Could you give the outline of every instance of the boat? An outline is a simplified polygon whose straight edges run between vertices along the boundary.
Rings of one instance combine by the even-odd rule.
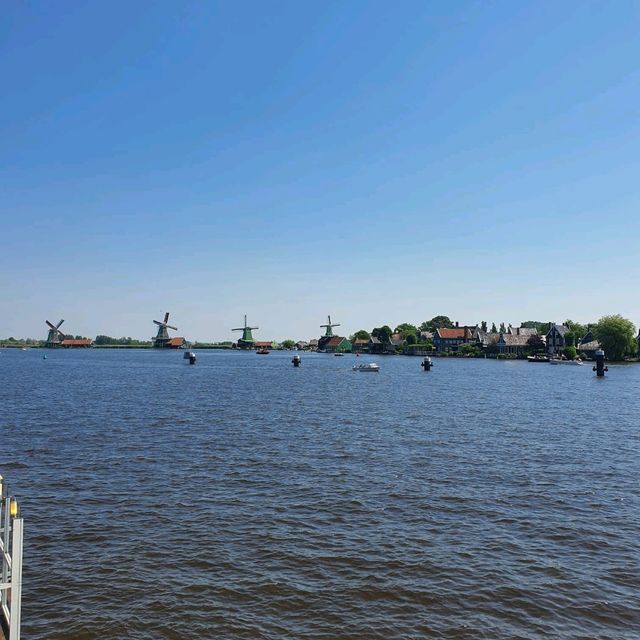
[[[566,360],[554,358],[549,360],[549,363],[553,365],[560,365],[558,364],[567,365],[579,366],[584,365],[582,361],[578,359],[574,360]]]
[[[335,351],[334,356],[343,356],[345,355],[341,352],[336,352]]]
[[[538,355],[531,355],[526,357],[528,362],[536,363],[540,363],[542,362],[547,363],[551,360],[548,356]]]
[[[270,353],[269,350],[263,347],[263,348],[258,349],[256,353],[259,355],[266,355]]]
[[[353,371],[372,372],[379,372],[380,368],[378,364],[374,363],[368,363],[366,364],[358,364],[353,366]]]

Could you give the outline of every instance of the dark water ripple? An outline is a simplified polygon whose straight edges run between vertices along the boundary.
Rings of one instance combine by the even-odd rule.
[[[422,373],[417,359],[384,358],[380,375],[363,375],[349,371],[353,359],[304,354],[301,369],[290,367],[289,356],[202,352],[195,368],[185,365],[180,354],[106,351],[41,353],[4,350],[0,355],[0,468],[21,500],[26,523],[23,634],[30,639],[165,638],[365,639],[380,638],[637,638],[640,627],[640,431],[638,426],[640,367],[610,367],[609,378],[597,381],[588,367],[567,368],[512,362],[438,360],[434,372]]]

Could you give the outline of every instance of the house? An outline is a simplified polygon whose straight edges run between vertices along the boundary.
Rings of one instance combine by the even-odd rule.
[[[370,354],[379,354],[384,353],[385,347],[382,343],[377,337],[371,336],[369,340],[368,349]]]
[[[296,345],[295,345],[298,350],[307,350],[309,347],[309,343],[301,340],[301,341],[296,342]]]
[[[66,338],[60,343],[62,347],[71,348],[79,348],[77,347],[84,348],[91,347],[93,344],[93,340],[85,338],[83,339],[74,339]]]
[[[352,345],[347,338],[338,336],[332,336],[324,345],[324,349],[326,353],[343,353],[352,351]]]
[[[441,328],[437,329],[434,335],[433,341],[436,351],[440,353],[449,351],[456,352],[461,344],[465,344],[472,341],[472,335],[475,327],[467,327],[445,328]]]
[[[501,333],[497,342],[498,352],[501,354],[509,354],[522,355],[528,346],[528,341],[531,336],[529,335],[522,335],[506,332],[508,333]]]
[[[352,344],[352,350],[356,353],[360,353],[367,352],[369,347],[369,339],[360,338],[356,338]]]
[[[593,333],[590,329],[580,340],[577,346],[577,350],[581,353],[590,358],[595,358],[595,352],[601,348],[600,344],[594,337]]]
[[[258,350],[263,349],[270,349],[275,347],[275,345],[273,341],[256,341],[254,344],[254,348]]]
[[[397,352],[398,348],[402,348],[404,344],[404,339],[400,333],[395,333],[390,336],[388,341],[385,345],[385,352],[389,354],[394,354]]]
[[[318,340],[316,339],[311,339],[308,344],[308,346],[309,350],[314,351],[316,351],[318,348]]]
[[[472,332],[472,341],[478,349],[484,350],[496,346],[500,336],[500,332],[492,332],[484,331],[476,326]]]
[[[434,333],[430,331],[419,331],[418,336],[418,338],[419,342],[423,343],[432,342],[434,337]]]
[[[556,354],[561,352],[566,346],[565,335],[571,330],[565,325],[559,325],[552,323],[550,329],[546,335],[547,350],[549,354]]]

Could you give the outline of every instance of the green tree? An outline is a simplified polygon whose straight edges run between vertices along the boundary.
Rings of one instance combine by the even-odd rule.
[[[571,331],[567,331],[564,336],[565,344],[566,347],[574,347],[576,343],[576,335]]]
[[[534,353],[544,351],[545,349],[545,343],[540,335],[533,335],[526,341],[530,351]]]
[[[424,321],[420,326],[420,330],[423,331],[435,332],[439,328],[454,328],[454,324],[447,315],[440,315],[434,317],[428,321]]]
[[[295,345],[295,341],[291,339],[286,339],[282,341],[281,346],[284,349],[290,349],[294,347]]]
[[[595,337],[600,343],[605,352],[605,356],[611,360],[622,360],[626,355],[630,355],[636,352],[635,331],[635,326],[631,321],[618,314],[602,317],[593,328],[593,332]]]
[[[365,330],[359,330],[354,333],[354,334],[350,336],[350,341],[352,342],[357,339],[363,339],[368,340],[370,337],[370,333]]]
[[[414,333],[408,333],[405,338],[407,345],[413,345],[417,343],[417,335]]]
[[[377,327],[372,330],[371,335],[379,339],[383,343],[387,343],[390,337],[393,333],[391,329],[388,325],[384,325],[381,327]]]
[[[576,343],[586,334],[588,330],[588,326],[573,321],[567,318],[564,323],[570,330],[574,335]]]
[[[491,332],[492,333],[497,333],[497,329],[495,323],[492,323]]]
[[[415,325],[408,323],[402,323],[395,328],[394,333],[399,333],[405,338],[409,333],[417,334],[418,329]]]
[[[487,323],[486,321],[482,321],[481,324],[481,330],[486,333],[487,331]]]
[[[573,360],[575,359],[577,355],[577,351],[575,347],[576,346],[571,345],[570,346],[566,346],[563,351],[563,352],[565,356],[568,360]]]
[[[506,333],[506,328],[504,323],[503,321],[500,325],[500,330],[499,328],[500,333]]]
[[[473,357],[480,357],[481,353],[480,349],[476,346],[472,344],[464,344],[459,347],[458,352],[464,356]]]

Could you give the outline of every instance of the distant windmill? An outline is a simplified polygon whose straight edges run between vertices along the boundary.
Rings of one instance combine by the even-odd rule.
[[[153,343],[154,348],[161,348],[174,347],[173,342],[168,333],[168,329],[177,330],[177,327],[168,324],[170,312],[165,312],[164,321],[162,322],[155,320],[152,321],[158,326],[158,331]]]
[[[254,347],[255,341],[252,335],[252,330],[256,330],[260,327],[252,327],[247,324],[247,317],[248,316],[244,315],[244,326],[239,328],[232,329],[232,331],[242,331],[243,333],[242,338],[238,340],[238,348],[249,349]]]
[[[65,334],[60,330],[60,326],[64,323],[64,319],[61,319],[56,325],[52,324],[49,320],[45,320],[46,325],[49,327],[48,335],[45,344],[46,347],[56,347],[61,345],[63,340],[66,338]]]
[[[326,328],[325,336],[323,337],[332,337],[333,335],[333,330],[332,332],[333,327],[341,326],[339,325],[341,324],[337,323],[332,324],[330,315],[328,315],[327,318],[327,324],[321,325],[319,325],[323,328]]]

